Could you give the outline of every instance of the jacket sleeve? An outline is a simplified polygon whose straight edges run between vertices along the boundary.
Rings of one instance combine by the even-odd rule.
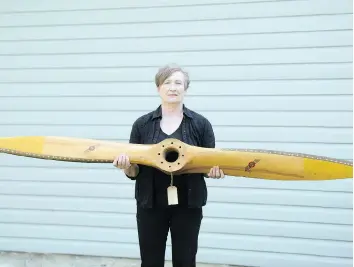
[[[138,125],[138,121],[135,121],[133,124],[130,135],[129,143],[138,144],[142,143],[141,142],[140,133]]]
[[[203,133],[202,146],[206,148],[215,148],[215,137],[213,129],[211,123],[208,121],[210,120],[205,119],[204,129]]]
[[[206,118],[205,123],[203,135],[202,147],[209,148],[215,148],[215,137],[213,129],[211,123]],[[209,177],[206,172],[202,175],[206,178],[210,178]]]
[[[133,124],[130,135],[129,143],[136,144],[140,144],[141,142],[141,135],[139,130],[138,121],[138,120],[133,123]],[[131,177],[127,175],[124,173],[126,177],[130,179],[131,180],[136,180],[139,174],[135,177]],[[141,168],[141,166],[137,165],[139,166],[139,171]]]

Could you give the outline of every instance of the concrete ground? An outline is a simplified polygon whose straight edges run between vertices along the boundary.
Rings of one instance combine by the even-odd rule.
[[[26,253],[4,252],[0,252],[0,267],[140,267],[140,261],[132,259],[127,259],[104,257],[94,257],[84,256],[66,255],[48,254]],[[225,265],[197,264],[198,267],[228,267]],[[166,262],[166,267],[172,267],[171,262]]]

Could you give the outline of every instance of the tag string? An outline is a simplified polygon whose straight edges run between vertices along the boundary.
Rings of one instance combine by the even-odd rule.
[[[173,186],[173,173],[171,171],[171,184],[169,185]]]

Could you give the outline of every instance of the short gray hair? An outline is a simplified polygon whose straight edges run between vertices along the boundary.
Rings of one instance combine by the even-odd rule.
[[[189,74],[176,64],[168,64],[170,65],[166,65],[160,68],[155,76],[155,83],[157,87],[158,87],[165,82],[164,81],[174,73],[177,72],[182,72],[184,76],[185,80],[185,89],[189,88],[190,81],[189,76]]]

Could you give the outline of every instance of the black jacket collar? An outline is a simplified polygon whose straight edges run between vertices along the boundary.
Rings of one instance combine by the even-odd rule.
[[[152,115],[152,119],[160,118],[162,117],[162,113],[161,106],[160,104],[159,107],[154,111]],[[192,110],[189,110],[183,103],[183,111],[184,115],[185,115],[190,118],[193,119],[194,117],[191,111]]]

